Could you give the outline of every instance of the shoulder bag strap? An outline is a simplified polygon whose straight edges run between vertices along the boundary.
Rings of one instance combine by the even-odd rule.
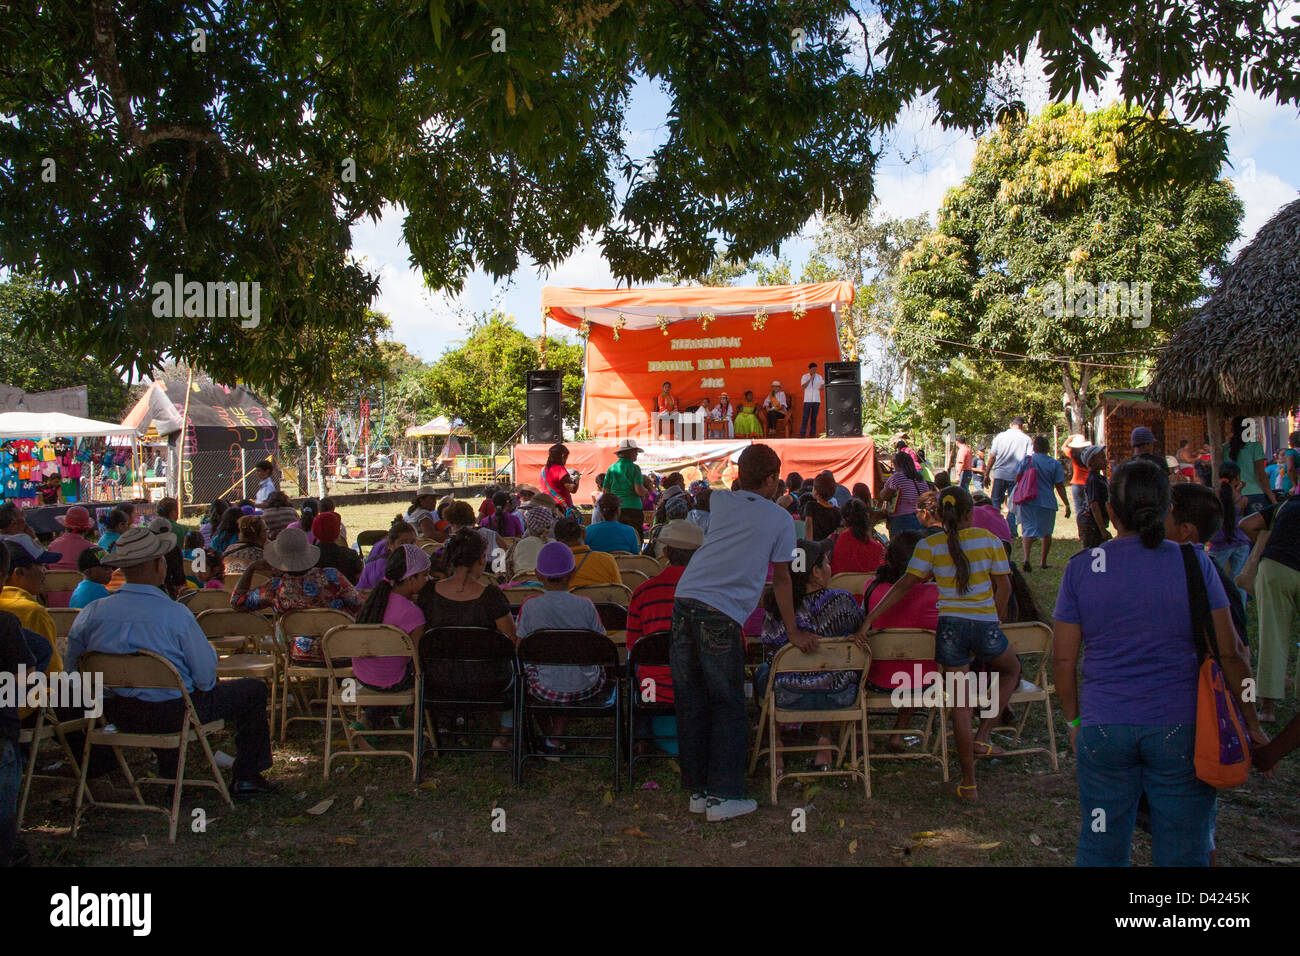
[[[1211,610],[1209,606],[1208,593],[1194,547],[1190,544],[1181,544],[1180,549],[1182,554],[1189,600],[1189,605],[1193,634],[1199,661],[1211,655],[1219,663],[1217,643],[1214,639]]]

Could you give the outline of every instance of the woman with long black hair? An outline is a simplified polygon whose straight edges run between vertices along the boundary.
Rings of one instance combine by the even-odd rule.
[[[910,530],[922,530],[916,514],[916,499],[929,489],[918,470],[911,454],[901,449],[893,457],[894,471],[886,482],[881,496],[884,501],[895,503],[887,523],[890,536],[898,532]]]
[[[1204,866],[1209,865],[1217,792],[1198,778],[1193,760],[1200,661],[1193,626],[1186,560],[1195,561],[1191,586],[1204,588],[1211,614],[1208,638],[1216,643],[1227,688],[1238,701],[1253,740],[1266,743],[1253,702],[1242,697],[1252,678],[1249,663],[1240,655],[1223,585],[1208,555],[1166,539],[1166,518],[1171,502],[1170,482],[1159,466],[1141,459],[1119,464],[1112,478],[1108,506],[1116,532],[1115,538],[1069,559],[1054,610],[1053,674],[1077,759],[1081,818],[1076,865],[1128,866],[1139,800],[1145,792],[1151,808],[1153,862],[1159,866]],[[1076,677],[1083,647],[1082,692]]]
[[[1233,580],[1243,570],[1252,546],[1252,540],[1238,525],[1247,501],[1242,493],[1243,485],[1240,469],[1235,462],[1225,461],[1220,465],[1220,480],[1216,492],[1222,523],[1219,530],[1209,540],[1207,549],[1211,558]],[[1243,607],[1247,600],[1247,591],[1238,587]]]
[[[566,466],[570,453],[565,445],[558,443],[550,446],[546,463],[541,472],[540,481],[542,491],[551,495],[562,507],[567,512],[574,508],[572,495],[578,490],[579,480],[571,475]]]

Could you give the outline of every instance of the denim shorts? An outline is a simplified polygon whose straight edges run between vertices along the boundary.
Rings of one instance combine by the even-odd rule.
[[[935,661],[945,667],[960,667],[969,665],[974,655],[989,661],[1003,653],[1009,644],[997,621],[980,621],[964,618],[940,615],[935,634],[936,648]]]

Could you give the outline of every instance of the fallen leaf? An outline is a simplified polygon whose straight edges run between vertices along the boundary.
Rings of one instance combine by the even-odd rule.
[[[666,822],[670,819],[667,814],[661,813],[656,813],[655,816],[659,819]]]
[[[341,845],[353,846],[357,845],[357,841],[353,838],[349,837],[337,837],[334,842]]]
[[[650,780],[643,783],[641,787],[642,790],[660,790],[661,788],[659,784],[652,780]]]
[[[933,831],[919,831],[913,833],[912,836],[915,839],[923,839],[936,837],[938,835]]]
[[[858,846],[858,840],[854,838],[850,843],[848,847],[848,851],[850,855],[856,854]]]
[[[303,816],[293,816],[295,817],[285,818],[283,822],[288,823],[306,823],[310,822],[310,818]]]
[[[997,841],[995,842],[987,843],[978,845],[977,849],[982,850],[990,850],[997,847],[1001,845],[1001,841]]]
[[[1040,846],[1042,843],[1042,839],[1035,833],[1031,833],[1029,838],[1031,843],[1035,846]]]
[[[330,797],[307,809],[306,813],[310,815],[318,816],[323,814],[328,811],[335,801],[335,798]]]
[[[652,838],[650,834],[644,832],[635,826],[630,826],[622,829],[621,834],[629,836],[648,839]]]
[[[640,806],[639,803],[634,803],[633,808],[634,811],[639,809]]]
[[[585,810],[577,810],[574,812],[578,815],[590,815],[590,812]]]
[[[357,796],[353,803],[353,808],[354,812],[359,810],[362,806],[364,802],[364,798],[361,796]]]
[[[437,780],[431,780],[420,784],[418,789],[429,790],[433,790],[437,788],[438,784]]]
[[[607,790],[602,799],[602,806],[611,806],[613,802],[613,796],[611,791]]]
[[[817,794],[821,792],[823,788],[819,785],[813,785],[808,788],[804,795],[804,799],[810,802]]]
[[[731,847],[737,849],[743,848],[747,845],[747,841],[744,840],[731,843]]]

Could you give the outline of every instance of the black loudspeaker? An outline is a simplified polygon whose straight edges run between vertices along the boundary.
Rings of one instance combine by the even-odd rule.
[[[562,441],[562,373],[558,370],[530,370],[526,373],[527,389],[526,393],[527,413],[526,441],[531,444],[554,444]]]
[[[862,405],[860,363],[854,362],[825,362],[825,389],[827,437],[856,437],[862,435],[861,413]]]

